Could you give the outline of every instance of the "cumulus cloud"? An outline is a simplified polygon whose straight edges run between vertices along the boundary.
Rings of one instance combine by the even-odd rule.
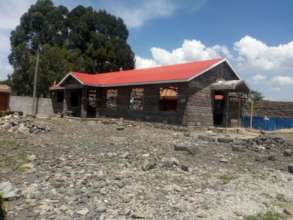
[[[282,44],[275,46],[269,46],[263,42],[254,38],[250,36],[246,36],[234,43],[234,49],[237,54],[237,64],[242,68],[253,68],[266,71],[270,71],[282,68],[292,69],[293,65],[292,58],[293,60],[293,41],[289,42],[286,44]]]
[[[146,59],[141,57],[137,57],[136,67],[139,68],[154,66],[174,64],[187,62],[197,60],[203,60],[216,58],[223,57],[232,57],[227,47],[218,45],[215,45],[211,47],[204,45],[201,41],[197,40],[184,40],[184,41],[181,47],[170,51],[161,48],[155,47],[151,48],[151,55],[152,55],[151,59]]]
[[[274,76],[271,81],[272,81],[272,84],[276,84],[282,86],[289,86],[293,85],[293,77],[280,75],[278,76]]]
[[[266,76],[261,74],[256,74],[258,75],[253,76],[253,80],[257,82],[258,81],[266,80],[268,78]]]

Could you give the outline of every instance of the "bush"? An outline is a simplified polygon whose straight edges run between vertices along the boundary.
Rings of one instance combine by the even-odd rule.
[[[4,220],[5,218],[5,211],[3,205],[4,201],[2,196],[0,192],[0,220]]]
[[[286,218],[282,215],[273,211],[269,211],[265,213],[261,213],[254,215],[247,216],[242,220],[286,220]]]

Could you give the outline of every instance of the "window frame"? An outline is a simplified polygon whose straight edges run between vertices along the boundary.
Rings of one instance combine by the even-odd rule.
[[[134,87],[133,89],[132,87],[129,95],[129,110],[134,111],[144,111],[144,103],[145,93],[144,95],[145,89],[142,87]],[[140,105],[137,106],[141,106],[141,108],[134,108],[136,105],[132,103],[134,103],[137,102],[139,99],[135,101],[135,97],[136,98],[138,98],[139,97],[139,93],[143,94],[142,95],[140,98],[141,100],[141,101]],[[132,98],[134,99],[133,101],[132,102]]]

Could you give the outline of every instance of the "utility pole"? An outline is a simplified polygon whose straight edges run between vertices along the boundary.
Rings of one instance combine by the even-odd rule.
[[[34,76],[33,93],[33,100],[32,111],[32,115],[34,115],[34,117],[37,113],[37,102],[36,98],[37,94],[37,86],[38,72],[39,66],[40,52],[40,48],[38,45],[37,54],[35,69]]]
[[[250,100],[251,104],[250,108],[251,106],[250,113],[250,128],[252,129],[253,128],[253,124],[254,110],[254,96],[251,92],[250,96]]]

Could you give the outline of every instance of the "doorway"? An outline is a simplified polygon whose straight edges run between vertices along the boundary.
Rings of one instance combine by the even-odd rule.
[[[224,124],[224,119],[225,113],[224,115],[225,109],[225,94],[222,92],[217,92],[217,91],[212,94],[213,100],[213,116],[214,126],[223,126]]]
[[[87,117],[91,118],[95,118],[96,116],[96,90],[94,89],[89,89],[88,92],[88,97],[87,101],[88,99],[87,106]]]

